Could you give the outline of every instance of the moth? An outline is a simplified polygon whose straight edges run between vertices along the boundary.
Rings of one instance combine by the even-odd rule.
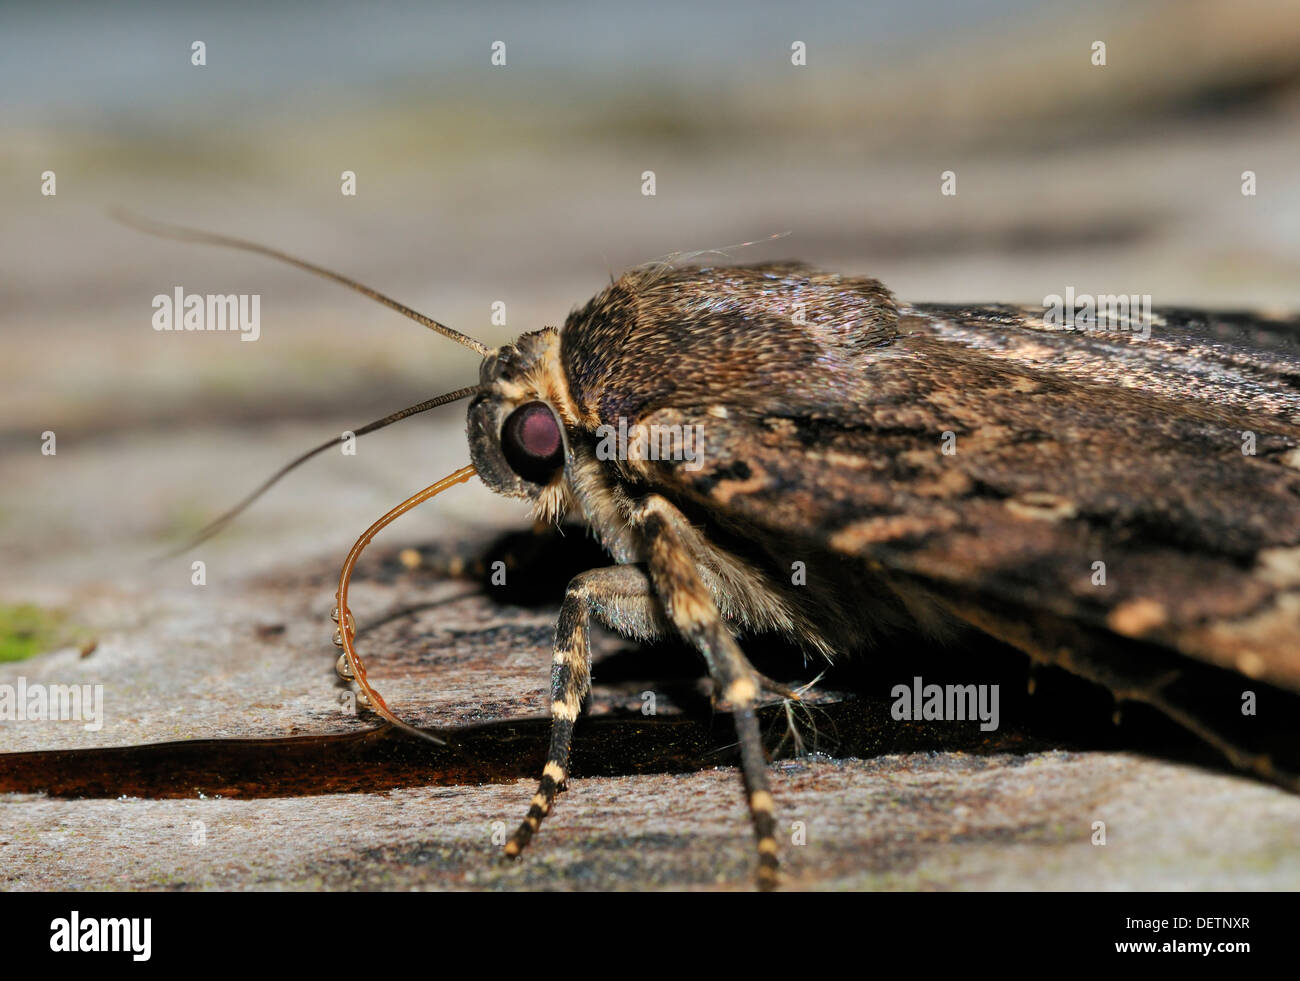
[[[783,635],[818,660],[868,654],[883,637],[908,632],[958,638],[971,628],[1165,713],[1247,771],[1295,786],[1269,752],[1245,748],[1218,721],[1254,684],[1300,692],[1300,321],[1177,309],[1154,310],[1142,326],[1124,315],[1069,325],[1040,307],[906,304],[876,279],[827,273],[795,262],[731,266],[659,263],[631,270],[569,315],[562,328],[545,327],[494,350],[348,279],[257,244],[153,224],[154,233],[261,252],[355,288],[482,355],[478,382],[357,430],[358,435],[447,401],[466,398],[470,466],[427,488],[372,525],[345,562],[338,597],[340,673],[356,682],[367,705],[404,728],[366,681],[346,600],[351,567],[374,532],[444,487],[474,475],[499,495],[530,501],[539,520],[586,522],[612,561],[569,582],[556,624],[551,679],[552,738],[538,789],[505,851],[518,856],[537,833],[567,778],[571,742],[591,683],[591,621],[638,641],[677,635],[698,650],[734,723],[756,849],[759,888],[778,883],[776,811],[755,709],[766,694],[795,694],[756,671],[744,652],[747,639],[766,632]],[[674,453],[657,434],[697,433],[696,453]],[[1182,682],[1199,671],[1214,683],[1190,691]],[[331,440],[294,461],[271,480],[338,441]]]

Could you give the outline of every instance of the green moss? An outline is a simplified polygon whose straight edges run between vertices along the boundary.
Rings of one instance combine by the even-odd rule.
[[[168,541],[188,539],[198,534],[215,516],[212,510],[187,503],[180,503],[172,507],[166,517],[162,533],[163,539]]]
[[[58,611],[48,610],[32,604],[0,605],[0,662],[23,660],[62,644],[73,643],[81,632],[67,623],[66,616]]]

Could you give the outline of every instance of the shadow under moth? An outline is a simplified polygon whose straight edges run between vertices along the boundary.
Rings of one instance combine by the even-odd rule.
[[[1296,773],[1278,763],[1277,747],[1251,745],[1220,724],[1254,687],[1300,692],[1300,321],[1174,309],[1155,310],[1144,323],[1108,315],[1072,325],[1037,307],[905,304],[875,279],[830,274],[794,262],[722,267],[657,263],[628,272],[566,319],[494,350],[343,277],[262,246],[214,235],[132,221],[155,234],[258,251],[351,286],[482,355],[479,382],[357,429],[357,435],[455,399],[468,398],[469,466],[425,489],[374,523],[346,558],[335,612],[340,673],[358,686],[358,701],[407,730],[367,682],[347,604],[348,581],[360,551],[380,528],[440,490],[475,474],[494,492],[530,501],[539,520],[585,522],[612,561],[569,582],[555,629],[550,702],[553,735],[538,789],[505,851],[518,856],[538,830],[567,779],[571,741],[591,683],[590,621],[637,641],[676,635],[698,651],[734,724],[763,889],[777,884],[776,808],[755,710],[766,696],[799,697],[758,672],[744,653],[747,637],[781,634],[815,660],[872,654],[884,637],[910,632],[958,639],[970,627],[1103,686],[1119,701],[1146,702],[1222,753],[1233,766],[1296,790]],[[339,441],[333,439],[296,460],[202,533],[212,534],[281,474]],[[1209,668],[1212,683],[1188,688],[1184,678]]]

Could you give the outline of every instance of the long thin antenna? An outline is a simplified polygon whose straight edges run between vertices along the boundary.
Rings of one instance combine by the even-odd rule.
[[[270,257],[346,286],[448,338],[473,350],[481,356],[488,354],[490,350],[479,341],[430,318],[350,278],[266,246],[236,238],[185,227],[161,223],[117,209],[111,209],[109,214],[117,220],[142,232],[163,238],[215,245],[251,252]]]
[[[217,534],[272,486],[290,472],[314,456],[344,441],[347,437],[341,434],[307,451],[278,470],[232,508],[208,524],[182,545],[159,556],[160,560],[174,557],[187,551]],[[352,436],[358,437],[385,427],[408,417],[466,397],[479,391],[479,386],[470,386],[434,398],[398,411],[353,431]]]

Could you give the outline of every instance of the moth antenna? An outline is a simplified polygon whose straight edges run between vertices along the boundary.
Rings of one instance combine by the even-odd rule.
[[[348,277],[258,243],[191,228],[161,223],[117,209],[111,209],[109,213],[113,218],[139,231],[161,238],[221,246],[267,256],[343,285],[474,351],[482,357],[489,353],[489,349],[479,341],[430,318]]]
[[[382,697],[367,681],[365,666],[356,652],[353,642],[356,632],[355,623],[347,603],[348,591],[354,568],[361,554],[377,533],[398,517],[455,484],[464,482],[477,473],[471,464],[445,477],[409,498],[391,510],[371,525],[356,542],[348,554],[341,570],[335,608],[331,616],[338,625],[334,638],[335,643],[344,649],[335,668],[344,680],[354,681],[360,689],[360,702],[374,711],[390,724],[404,732],[439,745],[445,745],[444,741],[399,719],[390,709]]]
[[[182,554],[217,534],[283,477],[314,456],[345,440],[347,435],[341,434],[307,451],[282,467],[233,507],[206,525],[183,544],[160,555],[157,562]],[[434,398],[398,411],[351,432],[355,438],[385,427],[408,417],[471,395],[479,390],[479,386],[470,386]]]

